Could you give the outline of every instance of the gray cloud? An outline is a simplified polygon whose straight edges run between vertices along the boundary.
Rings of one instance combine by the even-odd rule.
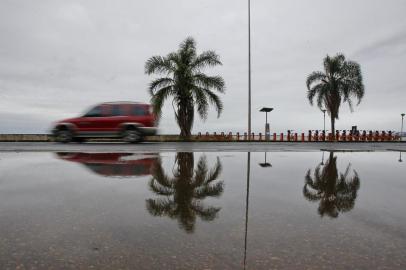
[[[147,85],[151,78],[144,74],[144,63],[151,55],[164,55],[177,49],[178,44],[189,35],[196,38],[199,50],[213,49],[220,53],[224,66],[207,72],[224,76],[227,84],[227,93],[223,96],[225,111],[219,120],[213,111],[206,122],[196,121],[194,131],[245,132],[247,121],[247,2],[243,0],[184,0],[170,1],[160,0],[138,1],[125,0],[115,1],[87,0],[80,1],[44,0],[39,1],[19,0],[2,0],[0,7],[0,132],[46,132],[53,120],[76,115],[95,103],[114,100],[132,100],[148,102]],[[306,99],[305,77],[311,72],[322,68],[322,59],[325,55],[341,52],[361,64],[366,86],[366,98],[352,115],[347,106],[342,107],[338,129],[347,128],[354,124],[366,129],[397,129],[400,122],[400,113],[406,110],[404,88],[406,84],[405,70],[406,52],[405,34],[406,24],[406,2],[402,0],[382,1],[378,0],[342,1],[323,0],[301,1],[264,1],[252,1],[253,88],[253,128],[256,133],[263,130],[264,115],[257,111],[263,106],[274,106],[275,110],[270,116],[272,129],[276,131],[317,129],[322,127],[322,115],[318,109],[309,105]],[[165,106],[160,129],[165,133],[178,132],[170,103]]]
[[[353,54],[354,57],[362,59],[366,61],[372,60],[377,57],[399,56],[401,57],[406,54],[406,46],[403,44],[406,44],[406,31],[403,31],[376,41],[367,45],[363,48],[360,49]]]

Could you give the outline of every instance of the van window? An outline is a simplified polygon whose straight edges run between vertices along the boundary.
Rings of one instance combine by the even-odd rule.
[[[137,116],[144,116],[148,115],[148,112],[146,107],[144,106],[134,106],[132,111],[132,115]]]
[[[122,106],[118,105],[114,105],[113,104],[112,109],[111,115],[114,116],[123,116],[124,114]]]
[[[101,106],[97,106],[93,108],[87,112],[84,116],[85,117],[101,117],[102,115],[102,111]]]

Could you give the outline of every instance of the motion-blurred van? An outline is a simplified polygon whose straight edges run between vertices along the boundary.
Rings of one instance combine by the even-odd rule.
[[[134,143],[142,141],[143,137],[157,134],[156,120],[151,104],[128,102],[109,102],[94,106],[83,115],[78,117],[62,120],[53,125],[52,132],[57,142],[68,143],[72,141],[81,142],[88,138],[121,138],[124,142]]]

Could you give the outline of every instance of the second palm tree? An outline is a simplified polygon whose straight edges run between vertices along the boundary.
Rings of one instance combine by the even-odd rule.
[[[330,116],[331,120],[331,130],[332,134],[335,134],[335,121],[339,116],[339,109],[342,102],[347,102],[352,112],[353,108],[352,97],[354,97],[358,100],[358,104],[360,103],[364,95],[364,88],[360,65],[355,62],[346,60],[344,55],[338,54],[333,57],[327,56],[324,60],[324,72],[318,71],[311,73],[306,80],[307,90],[308,88],[307,96],[311,105],[313,105],[313,99],[316,97],[318,107],[322,110],[325,108]]]

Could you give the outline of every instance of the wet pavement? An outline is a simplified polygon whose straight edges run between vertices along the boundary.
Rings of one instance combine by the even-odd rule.
[[[0,269],[284,269],[406,269],[406,171],[405,152],[273,152],[269,153],[225,152],[181,152],[93,153],[64,151],[56,153],[46,152],[0,152]]]
[[[130,144],[118,142],[113,143],[99,142],[75,143],[66,144],[47,142],[0,142],[0,151],[16,152],[111,152],[129,152],[133,153],[154,152],[248,152],[281,151],[318,151],[322,150],[339,151],[406,151],[406,142],[307,142],[303,143],[297,142],[168,142],[156,143],[146,142],[138,144]]]

